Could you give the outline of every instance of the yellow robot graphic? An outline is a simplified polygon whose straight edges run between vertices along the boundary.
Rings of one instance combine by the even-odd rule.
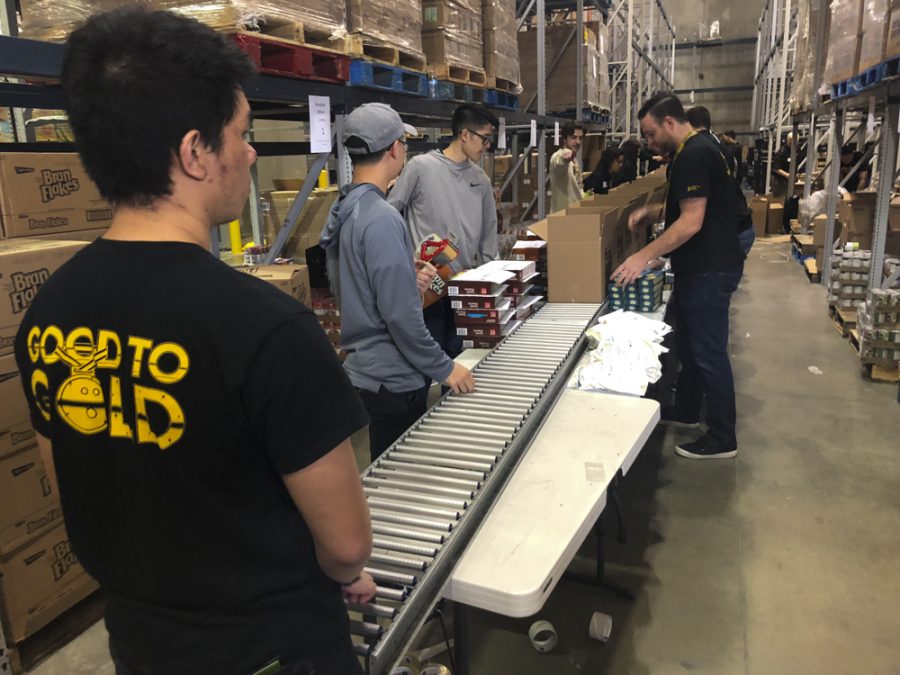
[[[71,368],[71,374],[59,387],[55,400],[58,413],[75,430],[86,435],[91,435],[104,431],[107,427],[107,413],[102,385],[95,375],[97,364],[107,357],[107,350],[97,351],[89,335],[83,338],[72,340],[68,346],[58,345],[56,350],[61,360]]]

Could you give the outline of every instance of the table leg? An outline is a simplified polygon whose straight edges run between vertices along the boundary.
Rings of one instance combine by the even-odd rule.
[[[465,604],[459,603],[453,603],[453,610],[454,632],[454,658],[455,666],[454,675],[469,675],[469,660],[468,627],[469,619],[468,612],[469,608]]]

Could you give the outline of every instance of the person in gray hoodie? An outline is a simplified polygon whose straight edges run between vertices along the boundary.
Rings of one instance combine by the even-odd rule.
[[[341,137],[353,164],[352,183],[343,187],[331,210],[319,242],[326,252],[326,269],[342,315],[342,346],[348,352],[344,367],[371,418],[369,428],[370,454],[373,461],[425,412],[429,379],[442,382],[458,394],[474,391],[475,382],[469,370],[453,362],[430,335],[423,320],[421,291],[435,273],[430,266],[417,275],[412,242],[407,226],[399,212],[385,201],[386,186],[402,171],[406,156],[405,134],[416,134],[389,105],[371,102],[354,110],[348,117]]]
[[[433,233],[453,240],[460,253],[454,264],[459,272],[498,258],[497,225],[497,211],[491,182],[477,163],[494,141],[498,120],[488,111],[472,105],[462,105],[457,108],[452,119],[453,140],[445,150],[436,150],[411,158],[387,199],[407,220],[414,244],[418,245]],[[426,324],[436,340],[449,355],[455,357],[461,350],[461,338],[457,337],[453,312],[448,297],[428,307],[424,312]]]

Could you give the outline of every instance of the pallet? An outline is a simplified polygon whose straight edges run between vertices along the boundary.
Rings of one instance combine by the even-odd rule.
[[[486,88],[495,89],[501,92],[513,93],[520,89],[521,85],[511,81],[488,74],[486,77]]]
[[[31,670],[40,662],[73,640],[103,618],[106,602],[102,593],[94,592],[24,641],[8,645],[8,656],[13,674],[25,673]]]
[[[848,79],[832,84],[830,90],[832,99],[839,99],[857,94],[887,79],[900,75],[900,57],[894,57],[867,69]]]
[[[519,96],[515,94],[495,89],[484,89],[484,105],[491,107],[505,109],[515,111],[519,109]]]
[[[401,67],[411,71],[425,72],[426,60],[422,53],[409,50],[389,44],[378,38],[361,33],[353,33],[348,36],[350,42],[348,54],[355,58],[360,58]]]
[[[321,81],[343,84],[349,80],[349,57],[332,51],[306,46],[292,41],[255,33],[240,32],[231,34],[231,38],[256,66],[260,73],[270,75],[299,79]]]
[[[803,261],[803,265],[807,276],[810,283],[820,283],[821,279],[821,275],[818,270],[815,258],[808,258]]]
[[[406,94],[419,97],[427,97],[429,93],[429,87],[427,78],[424,73],[409,70],[396,66],[360,59],[353,59],[350,64],[350,70],[349,85],[354,86]]]
[[[483,69],[472,68],[464,66],[452,64],[429,64],[427,70],[429,76],[435,79],[482,88],[486,87],[487,81],[487,77]]]
[[[848,337],[851,329],[855,329],[857,322],[857,312],[850,310],[843,310],[839,308],[835,308],[835,312],[833,316],[834,325],[839,333],[843,337]]]
[[[354,51],[354,46],[358,38],[350,35],[335,35],[333,30],[325,29],[300,22],[280,22],[270,20],[260,25],[260,32],[264,35],[283,39],[311,47],[346,55],[353,55]]]
[[[900,382],[900,363],[896,362],[890,364],[882,363],[862,363],[863,372],[872,380],[878,382],[892,383],[893,384]]]
[[[470,103],[483,103],[485,90],[476,88],[462,83],[444,80],[432,80],[429,85],[429,96],[432,100],[449,102]]]

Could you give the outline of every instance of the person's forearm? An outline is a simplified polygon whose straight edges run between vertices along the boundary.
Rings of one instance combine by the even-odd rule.
[[[348,584],[354,581],[362,572],[367,561],[368,557],[355,561],[338,560],[328,555],[324,550],[317,546],[316,549],[316,557],[320,567],[328,577],[338,583],[344,584]]]
[[[672,226],[668,228],[656,239],[643,248],[640,252],[649,261],[665,255],[678,248],[694,236],[699,230],[699,228],[695,229],[686,221],[680,217]]]

